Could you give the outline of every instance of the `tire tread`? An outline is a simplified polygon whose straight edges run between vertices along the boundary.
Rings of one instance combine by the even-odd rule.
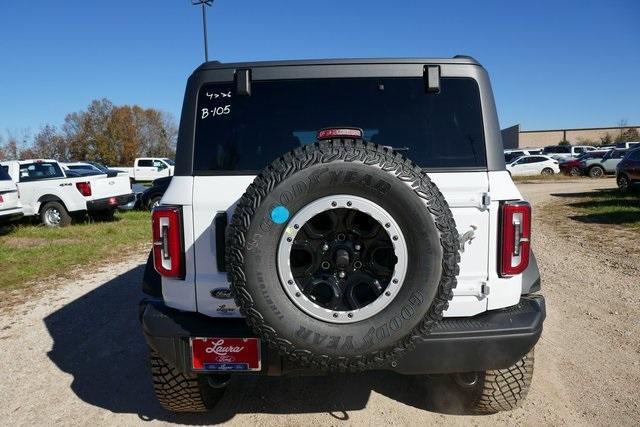
[[[302,365],[330,371],[358,371],[379,367],[398,359],[413,348],[415,343],[428,334],[436,323],[442,319],[442,313],[447,309],[456,285],[460,259],[458,235],[451,211],[441,192],[422,169],[400,154],[384,146],[351,139],[340,139],[320,142],[296,148],[275,160],[258,175],[237,204],[226,234],[226,261],[229,281],[236,302],[251,328],[268,344],[292,361]],[[295,173],[312,165],[329,163],[334,161],[355,162],[375,166],[403,181],[423,200],[439,231],[443,250],[442,265],[442,274],[434,300],[426,314],[411,332],[387,348],[367,354],[350,357],[334,357],[324,354],[313,354],[308,350],[296,348],[291,341],[279,336],[276,330],[266,323],[262,315],[255,309],[252,296],[246,286],[246,275],[244,271],[244,250],[247,233],[252,217],[264,198],[282,181]]]

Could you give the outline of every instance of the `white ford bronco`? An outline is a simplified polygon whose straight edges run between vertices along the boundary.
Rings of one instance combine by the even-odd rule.
[[[153,247],[144,276],[140,318],[150,351],[151,371],[158,401],[170,411],[205,411],[213,408],[230,380],[240,381],[248,375],[277,375],[388,370],[437,382],[470,413],[488,413],[515,408],[525,398],[532,379],[534,347],[541,334],[545,311],[537,265],[530,250],[531,211],[505,169],[502,140],[487,72],[472,58],[459,56],[449,59],[394,59],[318,60],[223,64],[214,61],[201,65],[188,79],[179,132],[174,178],[153,215]]]

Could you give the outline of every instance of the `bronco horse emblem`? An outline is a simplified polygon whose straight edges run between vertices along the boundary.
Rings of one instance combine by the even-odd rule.
[[[459,236],[460,247],[460,251],[464,253],[465,247],[465,243],[468,242],[470,243],[474,238],[475,240],[475,231],[478,227],[474,225],[470,225],[471,230],[469,230]]]

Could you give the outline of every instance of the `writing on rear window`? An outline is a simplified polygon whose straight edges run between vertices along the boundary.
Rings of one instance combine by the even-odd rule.
[[[252,81],[251,96],[235,96],[235,85],[231,82],[206,84],[201,87],[198,95],[194,152],[194,172],[238,173],[255,174],[275,158],[297,147],[315,142],[317,131],[324,128],[340,128],[347,127],[363,129],[364,139],[370,142],[394,148],[424,168],[486,167],[486,152],[479,89],[476,81],[469,78],[442,78],[440,93],[427,93],[422,77],[399,78],[302,79],[292,80]]]
[[[213,117],[230,114],[231,110],[231,106],[226,104],[223,108],[222,106],[211,108],[202,108],[201,111],[201,119],[205,119],[209,117]]]

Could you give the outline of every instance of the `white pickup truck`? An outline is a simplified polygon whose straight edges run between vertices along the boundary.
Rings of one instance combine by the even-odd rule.
[[[23,210],[18,195],[18,191],[16,185],[3,167],[0,167],[0,225],[15,221],[23,216]]]
[[[159,158],[146,157],[142,158],[136,158],[134,164],[133,168],[112,167],[111,169],[119,171],[128,172],[131,182],[146,181],[152,181],[158,178],[160,178],[174,175],[174,164],[173,160],[166,158]]]
[[[84,215],[88,212],[94,217],[108,218],[112,216],[117,206],[128,203],[135,197],[125,174],[119,174],[114,177],[110,177],[105,174],[97,174],[69,177],[57,161],[49,159],[30,159],[32,160],[10,161],[0,162],[2,168],[11,178],[16,183],[25,216],[38,216],[46,226],[63,226],[71,224],[72,216]]]

